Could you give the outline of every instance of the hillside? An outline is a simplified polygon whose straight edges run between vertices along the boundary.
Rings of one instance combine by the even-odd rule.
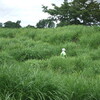
[[[12,29],[0,28],[0,100],[100,100],[100,66],[100,27],[73,26],[65,26],[67,27],[62,27],[51,29],[36,29],[28,28]],[[66,54],[67,54],[66,58],[60,56],[61,50],[62,48],[66,48]]]

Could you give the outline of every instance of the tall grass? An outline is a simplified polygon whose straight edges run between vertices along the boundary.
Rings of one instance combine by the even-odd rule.
[[[14,29],[10,29],[0,28],[0,100],[99,100],[100,98],[100,90],[99,86],[100,82],[100,27],[95,27],[77,26],[73,25],[75,26],[70,26],[62,27],[51,29],[36,29],[28,28]],[[62,47],[66,49],[66,56],[65,58],[60,56],[61,51]]]
[[[36,100],[34,99],[41,100],[85,100],[83,99],[89,100],[87,99],[92,100],[96,99],[99,100],[100,96],[99,92],[100,92],[99,86],[100,80],[99,78],[86,78],[79,74],[75,73],[68,75],[64,74],[56,73],[53,71],[49,69],[44,71],[40,71],[42,70],[38,68],[38,69],[36,68],[24,66],[2,66],[2,70],[0,70],[0,92],[2,100],[3,100],[6,98],[16,100],[20,99],[23,100]]]

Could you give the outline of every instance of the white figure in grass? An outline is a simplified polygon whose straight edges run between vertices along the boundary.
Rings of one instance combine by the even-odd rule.
[[[62,48],[62,51],[60,55],[63,57],[66,57],[66,51],[65,53],[66,49],[64,48]]]

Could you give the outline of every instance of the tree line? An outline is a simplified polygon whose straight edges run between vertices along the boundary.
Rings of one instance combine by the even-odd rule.
[[[15,21],[17,22],[8,21],[4,23],[4,27],[2,23],[0,23],[0,27],[9,28],[21,28],[21,24],[20,26],[21,21],[19,20]]]
[[[55,25],[58,27],[69,25],[90,25],[88,26],[96,25],[100,25],[100,3],[96,2],[98,1],[90,0],[74,0],[71,2],[67,2],[67,0],[64,0],[64,1],[61,5],[60,7],[56,6],[56,4],[52,4],[53,8],[51,9],[48,8],[48,6],[42,6],[43,11],[44,13],[48,13],[50,15],[47,19],[43,19],[39,20],[39,21],[36,25],[36,26],[29,25],[25,27],[27,27],[27,28],[31,27],[32,28],[51,28],[55,27]],[[21,27],[20,22],[21,24],[21,21],[11,22],[13,21],[8,21],[4,23],[4,27],[11,28],[19,28]],[[0,27],[2,27],[1,23],[0,22]]]
[[[35,25],[37,26],[27,25],[26,28],[51,28],[55,27],[55,23],[50,19],[41,19],[43,20],[39,20],[39,22]],[[15,22],[9,21],[5,22],[4,25],[1,23],[0,22],[0,27],[7,28],[21,28],[23,26],[20,25],[21,21],[19,20]]]

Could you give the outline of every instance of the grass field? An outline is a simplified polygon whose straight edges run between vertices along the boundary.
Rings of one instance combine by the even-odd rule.
[[[76,26],[72,25],[74,26],[70,26],[48,29],[34,29],[30,28],[12,29],[0,28],[0,100],[100,100],[100,27],[96,27]],[[64,58],[60,56],[61,50],[62,48],[66,48],[67,57],[65,58]]]

